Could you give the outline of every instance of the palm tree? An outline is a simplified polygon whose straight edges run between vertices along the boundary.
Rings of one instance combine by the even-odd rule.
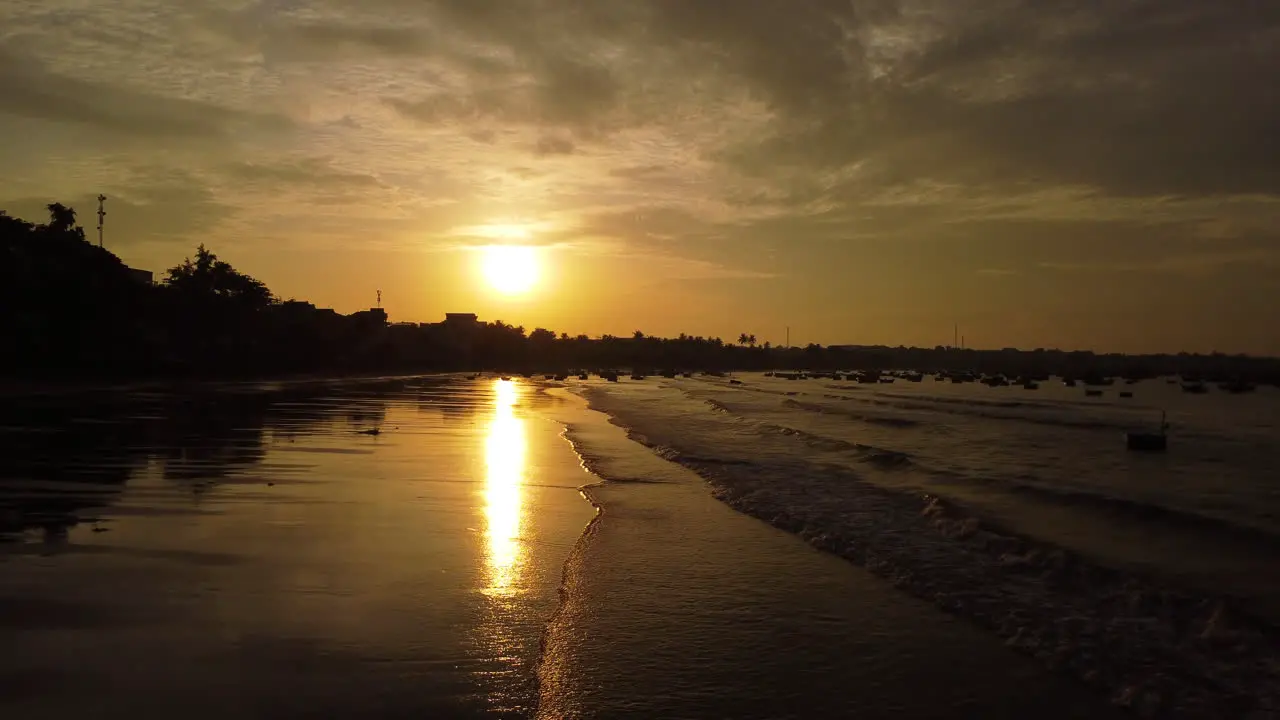
[[[645,339],[645,335],[641,330],[636,330],[633,334],[633,339],[638,341]]]
[[[737,341],[739,345],[743,345],[744,346],[748,344],[749,336],[745,333],[741,333]]]
[[[747,335],[747,344],[753,348],[757,345],[757,337],[753,334]]]

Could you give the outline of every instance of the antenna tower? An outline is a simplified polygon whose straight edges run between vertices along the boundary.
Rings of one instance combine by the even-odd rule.
[[[104,204],[107,199],[106,195],[100,194],[97,196],[98,204],[97,214],[98,218],[97,231],[99,248],[103,247],[103,236],[106,212],[104,208]]]

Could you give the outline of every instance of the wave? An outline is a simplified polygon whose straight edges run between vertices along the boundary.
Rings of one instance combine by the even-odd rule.
[[[1059,507],[1084,506],[1129,521],[1136,520],[1158,522],[1177,531],[1196,530],[1210,532],[1217,535],[1234,537],[1247,542],[1272,547],[1280,553],[1280,536],[1266,530],[1195,511],[1170,507],[1166,505],[1077,489],[1047,487],[1043,485],[1012,480],[991,479],[986,481],[999,483],[1006,491]]]
[[[763,431],[776,433],[797,438],[810,447],[831,452],[851,452],[856,454],[860,460],[884,469],[895,469],[907,467],[912,464],[912,456],[906,452],[878,447],[871,445],[828,437],[788,426],[771,423],[759,423],[758,427]]]
[[[922,421],[912,419],[871,415],[852,411],[833,408],[819,404],[789,399],[783,401],[782,406],[820,414],[836,414],[870,424],[904,429],[922,426]]]
[[[615,422],[646,445],[645,431],[662,432],[668,444],[649,447],[705,478],[717,499],[883,576],[899,588],[930,601],[944,610],[966,618],[1005,639],[1008,644],[1109,693],[1117,703],[1130,706],[1144,716],[1244,716],[1280,705],[1280,629],[1244,610],[1239,602],[1209,589],[1194,591],[1135,571],[1109,567],[1053,543],[1015,533],[963,505],[939,496],[883,487],[860,477],[852,467],[818,465],[821,461],[795,453],[770,454],[753,445],[718,445],[719,439],[682,430],[678,409],[646,408],[642,412],[610,398]],[[1052,504],[1097,506],[1120,516],[1216,533],[1240,531],[1199,515],[1086,492],[1050,490],[1024,483],[1012,489]],[[765,422],[758,429],[799,438],[808,445],[851,450],[864,459],[904,456]]]
[[[607,454],[594,452],[583,436],[580,428],[572,423],[562,422],[563,430],[562,435],[573,447],[580,460],[581,468],[598,477],[607,478],[609,482],[623,484],[662,484],[668,481],[640,475],[622,474],[605,467],[611,457]],[[584,495],[599,511],[600,507],[587,491],[588,485],[581,489]],[[637,435],[631,435],[632,439],[647,445],[647,439]]]
[[[950,415],[1017,422],[1085,430],[1112,430],[1123,431],[1133,429],[1134,423],[1094,418],[1083,418],[1077,419],[1058,416],[997,412],[1001,409],[1034,408],[1047,411],[1070,409],[1056,406],[1014,402],[1006,403],[979,400],[930,398],[923,399],[882,400],[875,398],[856,398],[856,402],[908,410],[935,412]]]
[[[1086,418],[1075,418],[1017,411],[1030,410],[1046,413],[1071,411],[1077,407],[1093,409],[1095,405],[1066,402],[1041,402],[993,400],[912,395],[879,392],[854,396],[823,394],[825,399],[901,410],[931,412],[947,415],[1026,423],[1075,429],[1125,431],[1133,429],[1135,422],[1111,420],[1094,417]],[[857,421],[875,425],[900,429],[911,429],[931,424],[926,421],[915,419],[887,417],[795,399],[797,393],[753,389],[757,392],[786,396],[782,402],[785,407],[818,413],[843,415]],[[688,395],[709,405],[720,412],[735,413],[730,405],[722,401],[704,397],[685,391]]]

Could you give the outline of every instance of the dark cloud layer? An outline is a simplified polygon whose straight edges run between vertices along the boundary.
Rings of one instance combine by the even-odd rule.
[[[461,33],[509,49],[513,62],[504,71],[530,76],[529,86],[394,100],[396,108],[423,121],[487,116],[553,125],[586,125],[617,107],[641,104],[637,96],[656,91],[645,76],[620,76],[589,48],[614,43],[620,55],[656,63],[674,56],[685,75],[741,84],[774,113],[772,133],[718,155],[752,174],[765,174],[778,164],[821,169],[867,161],[876,167],[881,182],[926,177],[955,182],[1028,181],[1087,185],[1126,195],[1280,192],[1280,91],[1273,74],[1280,65],[1280,4],[1233,0],[1213,4],[1196,0],[960,2],[904,9],[895,3],[840,0],[760,0],[727,6],[718,0],[654,0],[625,4],[564,2],[438,2],[435,6]],[[406,41],[389,38],[382,45],[394,52]]]

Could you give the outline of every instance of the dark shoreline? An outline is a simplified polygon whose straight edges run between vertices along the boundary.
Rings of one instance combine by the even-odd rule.
[[[0,399],[72,396],[78,394],[100,393],[155,392],[186,392],[229,387],[268,389],[273,385],[302,389],[310,385],[317,387],[335,383],[397,382],[423,378],[447,378],[465,373],[458,371],[452,372],[381,373],[375,372],[347,374],[321,373],[250,376],[208,376],[185,378],[177,377],[153,379],[119,379],[63,380],[53,381],[42,378],[0,378]]]

